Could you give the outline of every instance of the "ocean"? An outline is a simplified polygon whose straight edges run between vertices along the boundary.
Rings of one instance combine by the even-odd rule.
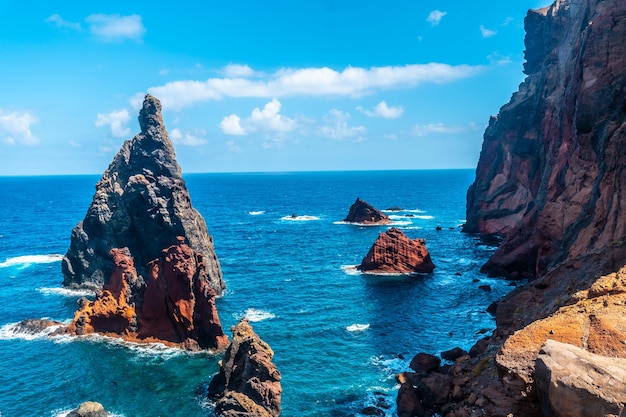
[[[395,415],[396,373],[406,370],[412,357],[421,351],[434,354],[458,346],[468,350],[481,335],[496,328],[494,319],[484,310],[511,289],[505,281],[483,275],[478,270],[494,249],[475,236],[462,233],[459,226],[465,221],[465,193],[474,177],[474,170],[441,170],[433,171],[397,171],[206,174],[184,175],[194,207],[204,216],[214,241],[228,290],[216,302],[225,333],[243,317],[248,317],[257,334],[275,350],[274,362],[282,374],[282,417],[357,416],[364,407],[381,403],[389,416]],[[27,318],[49,318],[65,322],[72,319],[78,297],[91,295],[63,289],[60,260],[68,247],[72,227],[83,218],[92,198],[98,176],[55,176],[46,177],[0,177],[0,416],[63,416],[84,401],[98,401],[116,416],[137,417],[174,416],[213,416],[212,405],[203,397],[206,386],[217,370],[220,357],[206,353],[188,353],[157,345],[136,345],[102,337],[71,338],[15,332],[15,324]],[[361,275],[349,268],[360,263],[379,234],[390,226],[357,226],[341,222],[358,196],[381,210],[397,206],[404,210],[386,213],[409,238],[424,238],[436,268],[433,274],[397,277]],[[480,288],[489,284],[490,292]]]

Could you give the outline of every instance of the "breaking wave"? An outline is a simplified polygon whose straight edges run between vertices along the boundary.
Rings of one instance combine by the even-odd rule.
[[[353,324],[346,327],[346,330],[350,332],[357,332],[367,330],[370,326],[370,324]]]
[[[7,258],[4,262],[0,262],[0,268],[12,267],[14,266],[27,267],[33,264],[41,264],[57,262],[63,259],[63,255],[57,254],[47,254],[45,255],[29,255]]]

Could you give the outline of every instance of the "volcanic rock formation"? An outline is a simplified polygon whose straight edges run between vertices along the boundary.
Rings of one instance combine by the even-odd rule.
[[[216,408],[219,414],[225,417],[275,417],[280,415],[282,389],[280,384],[281,374],[271,361],[274,353],[268,344],[261,340],[258,335],[254,332],[247,319],[242,319],[232,330],[233,336],[232,341],[220,363],[220,371],[212,380],[207,394],[216,401]]]
[[[66,327],[65,332],[78,335],[97,333],[110,335],[137,342],[158,342],[190,350],[209,349],[221,350],[227,346],[228,340],[222,330],[215,305],[215,293],[209,284],[202,255],[195,253],[180,236],[177,244],[163,250],[160,257],[149,264],[149,280],[146,287],[138,277],[132,257],[127,249],[112,249],[110,252],[113,259],[114,268],[109,280],[93,302],[83,298],[79,302],[79,308],[71,324]]]
[[[378,224],[383,225],[392,223],[389,217],[365,201],[357,198],[354,204],[350,207],[348,215],[344,220],[344,222],[366,224]]]
[[[493,274],[508,275],[540,276],[558,263],[599,248],[604,248],[626,236],[626,224],[622,214],[626,204],[626,156],[623,151],[626,145],[626,2],[619,0],[557,0],[552,6],[529,12],[525,20],[526,31],[524,72],[528,75],[508,104],[502,107],[498,116],[491,119],[487,128],[474,182],[467,194],[467,222],[463,231],[500,235],[505,239],[484,268]]]
[[[109,417],[110,415],[104,408],[102,404],[95,402],[88,401],[83,403],[76,409],[67,414],[67,417]]]
[[[396,228],[391,228],[385,232],[381,233],[370,249],[368,253],[357,267],[358,270],[368,273],[399,273],[403,274],[408,273],[430,273],[434,270],[435,266],[432,262],[428,251],[425,245],[425,239],[417,239],[411,240],[400,230]]]
[[[64,286],[75,287],[102,288],[115,267],[109,253],[112,248],[128,248],[135,263],[139,281],[145,281],[148,276],[148,262],[158,258],[162,250],[176,243],[177,236],[184,236],[192,249],[202,256],[211,285],[218,295],[222,293],[224,286],[220,266],[214,251],[213,243],[203,218],[192,206],[173,148],[162,120],[160,101],[147,94],[138,118],[142,131],[131,140],[126,141],[96,185],[96,193],[83,221],[79,222],[72,231],[70,246],[62,262]]]

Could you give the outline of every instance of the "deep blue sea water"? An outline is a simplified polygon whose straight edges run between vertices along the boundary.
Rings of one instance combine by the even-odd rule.
[[[185,176],[193,204],[206,219],[223,271],[228,291],[216,303],[225,331],[246,315],[259,335],[274,348],[275,362],[283,376],[283,417],[353,416],[383,394],[392,406],[387,413],[394,416],[395,374],[406,369],[413,355],[422,351],[436,354],[457,345],[468,350],[482,331],[494,329],[494,320],[484,309],[508,291],[507,283],[481,275],[478,270],[493,250],[474,236],[463,234],[458,226],[464,222],[466,191],[474,176],[473,170],[341,172],[238,174],[193,174]],[[29,317],[69,321],[81,294],[63,291],[60,258],[68,248],[71,228],[86,215],[98,176],[69,176],[65,177],[0,177],[0,413],[2,417],[61,416],[85,400],[99,401],[117,415],[129,417],[181,416],[211,416],[211,404],[204,400],[203,389],[217,369],[218,357],[205,354],[189,354],[156,346],[137,346],[97,337],[77,338],[14,334],[13,324]],[[436,267],[434,274],[405,277],[373,277],[350,272],[347,266],[357,265],[385,226],[364,227],[340,223],[357,196],[382,209],[398,205],[406,211],[390,213],[396,225],[412,238],[424,238]],[[491,293],[477,288],[485,283],[492,287]]]

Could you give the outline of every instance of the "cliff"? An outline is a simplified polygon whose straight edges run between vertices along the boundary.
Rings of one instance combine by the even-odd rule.
[[[626,144],[626,41],[626,3],[618,0],[557,0],[552,6],[529,12],[525,20],[527,34],[524,71],[528,76],[511,99],[490,122],[486,131],[474,182],[468,191],[466,232],[498,235],[504,237],[501,245],[484,267],[485,271],[498,275],[538,277],[559,263],[623,240],[626,235],[626,223],[621,219],[626,203],[626,156],[623,151]]]
[[[233,338],[220,364],[220,372],[212,378],[208,391],[208,396],[215,400],[217,413],[225,417],[278,417],[281,412],[281,400],[282,390],[280,382],[281,374],[271,361],[274,353],[268,344],[259,338],[246,319],[242,319],[237,325],[232,328]]]
[[[220,266],[215,253],[212,239],[202,216],[192,207],[191,199],[162,119],[160,101],[147,94],[138,118],[142,131],[131,140],[126,141],[96,185],[96,192],[84,219],[76,225],[71,234],[70,246],[62,262],[63,282],[64,286],[101,288],[106,282],[114,267],[109,251],[114,248],[127,248],[134,260],[140,282],[148,278],[148,263],[160,256],[161,250],[175,244],[178,236],[184,236],[192,249],[202,255],[211,286],[220,295],[224,288]]]

